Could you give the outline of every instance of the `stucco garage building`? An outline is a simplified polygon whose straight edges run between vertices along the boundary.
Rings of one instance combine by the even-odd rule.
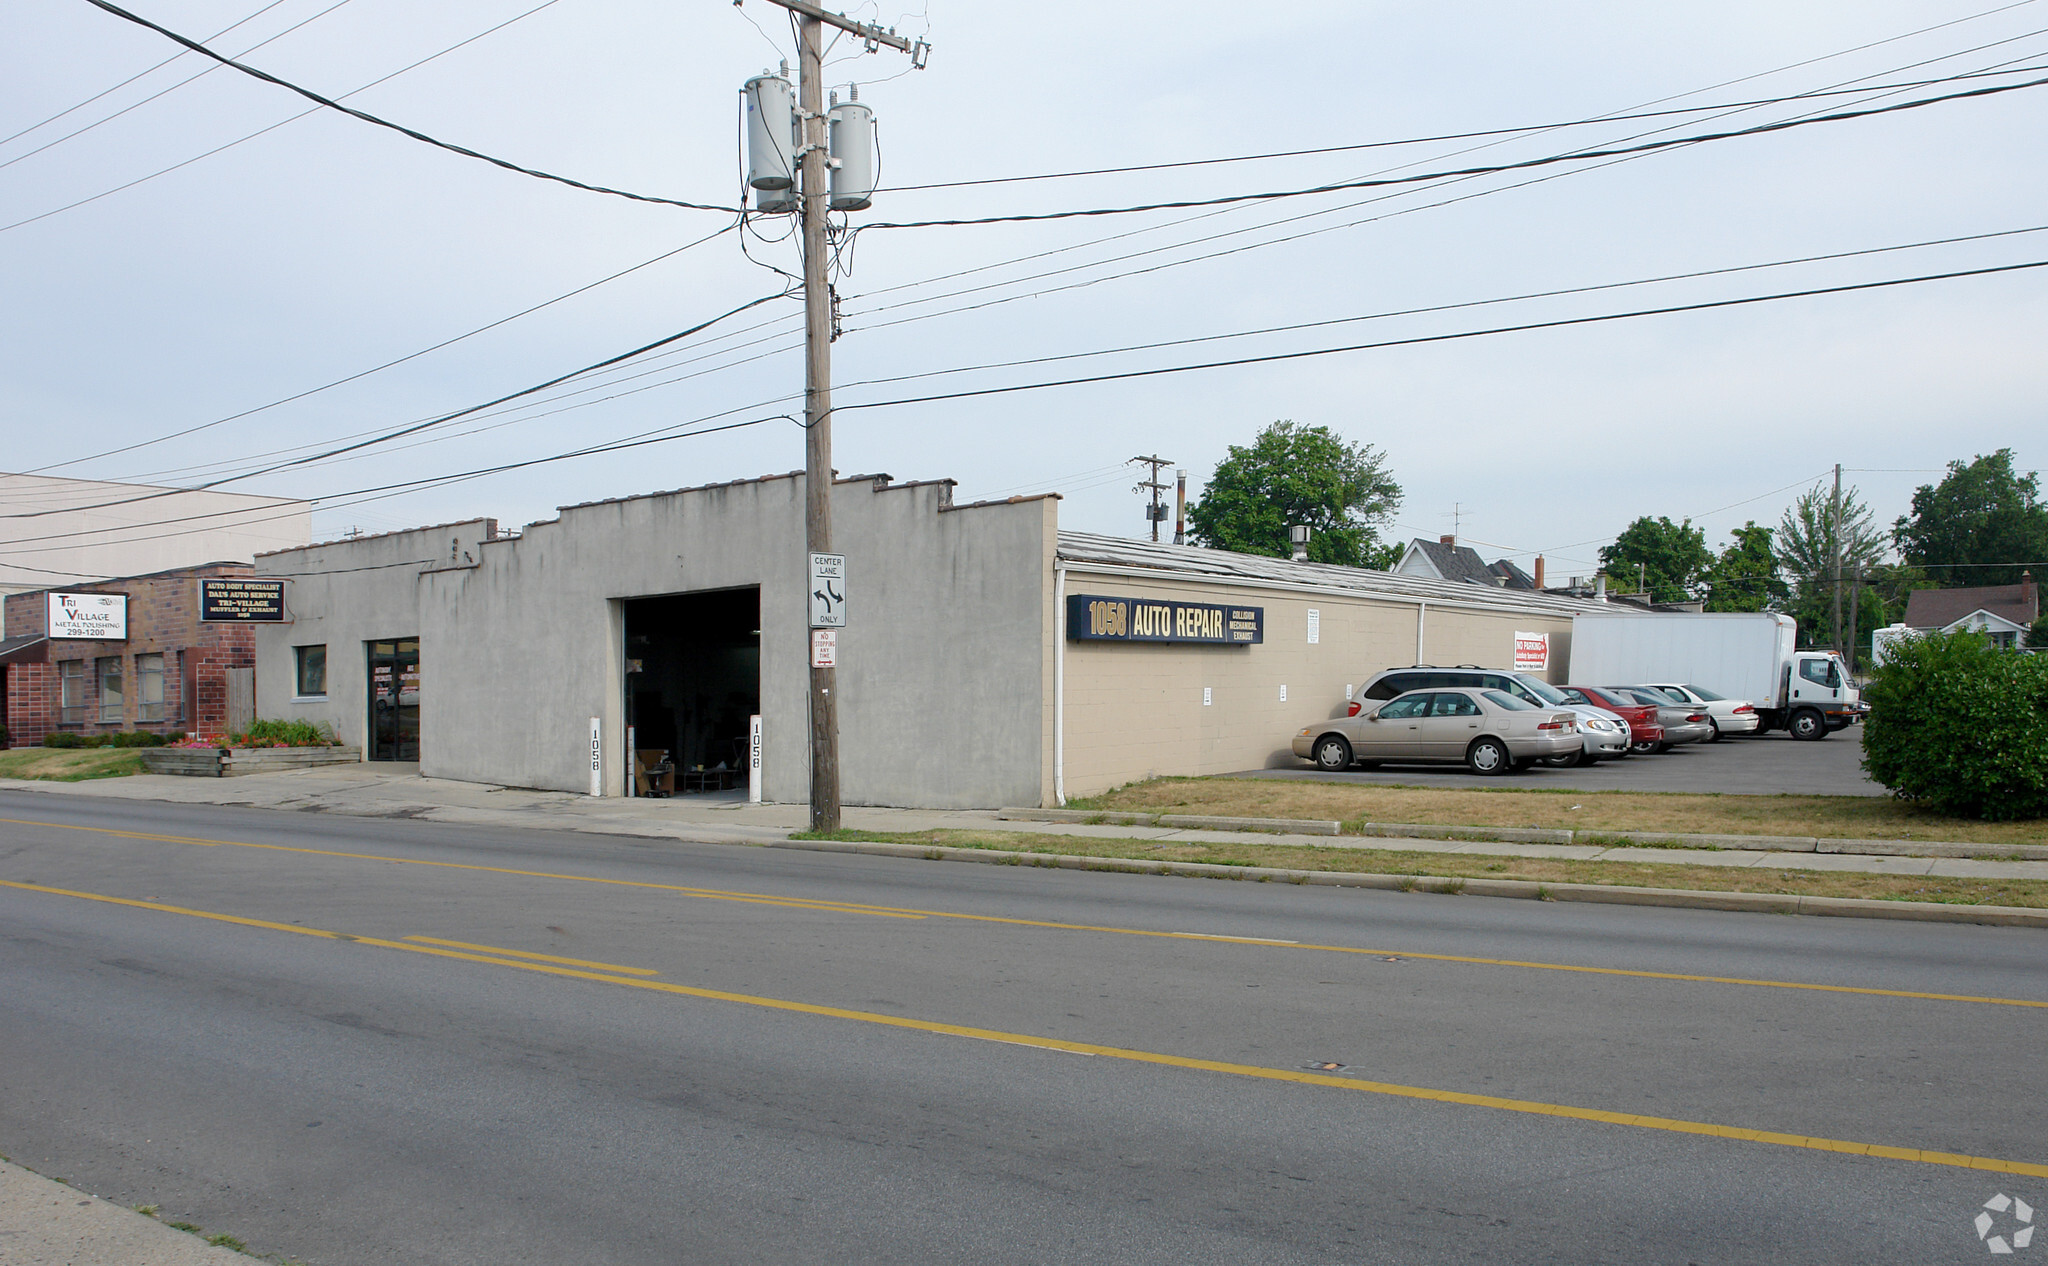
[[[1348,686],[1381,667],[1418,662],[1510,664],[1519,632],[1548,635],[1553,679],[1562,680],[1573,612],[1593,606],[1583,600],[1058,531],[1056,496],[953,505],[951,481],[900,483],[880,475],[838,480],[833,493],[834,550],[847,556],[849,625],[838,636],[842,791],[846,803],[954,807],[1049,804],[1149,775],[1227,772],[1287,760],[1286,741],[1301,723],[1342,708]],[[507,535],[486,519],[261,555],[257,574],[291,578],[290,623],[258,631],[258,698],[261,715],[323,721],[374,758],[417,760],[426,775],[578,792],[590,787],[591,719],[599,723],[604,795],[628,792],[627,727],[641,748],[666,750],[682,769],[741,764],[748,716],[762,716],[764,797],[794,803],[808,798],[808,575],[801,473],[565,507],[556,518]]]

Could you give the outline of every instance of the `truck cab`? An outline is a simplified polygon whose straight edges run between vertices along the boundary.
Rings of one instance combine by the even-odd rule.
[[[1764,729],[1785,727],[1796,739],[1819,740],[1859,720],[1862,709],[1859,693],[1851,683],[1840,658],[1833,651],[1799,651],[1789,656],[1782,670],[1779,690],[1773,708],[1758,708]]]

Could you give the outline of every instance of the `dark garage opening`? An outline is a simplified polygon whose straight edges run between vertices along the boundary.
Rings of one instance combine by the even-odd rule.
[[[638,785],[637,792],[718,790],[745,785],[749,718],[760,710],[758,586],[628,600],[624,601],[627,715],[639,754],[635,774],[660,762],[652,753],[664,753],[675,772],[670,780]]]

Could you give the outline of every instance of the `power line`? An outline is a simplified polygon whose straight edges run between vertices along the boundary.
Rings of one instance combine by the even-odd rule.
[[[426,134],[354,108],[216,52],[202,44],[104,0],[86,0],[90,4],[116,16],[156,32],[189,49],[261,81],[282,87],[320,105],[444,150],[489,163],[506,170],[588,191],[642,202],[738,215],[738,209],[640,194],[584,182],[512,163],[471,149],[440,140]]]
[[[1728,308],[1789,299],[1883,289],[1918,283],[1998,274],[2048,267],[2048,259],[1990,267],[1768,294],[1521,324],[1225,360],[936,394],[928,396],[836,405],[836,411],[887,407],[1007,394],[1051,388],[1137,379],[1220,368],[1289,361],[1345,353],[1453,341],[1483,336],[1594,324],[1634,318]]]
[[[463,341],[571,298],[704,244],[733,230],[736,222],[684,245],[443,341],[321,385],[230,415],[150,439],[36,468],[22,473],[37,474],[121,454],[178,439],[300,400],[380,372]]]
[[[1501,173],[1569,162],[1647,153],[1663,149],[1766,134],[1815,124],[1850,120],[1914,109],[1938,103],[1995,95],[2048,84],[2048,76],[2014,84],[1978,88],[1864,110],[1842,111],[1763,124],[1748,128],[1659,140],[1626,147],[1587,149],[1509,163],[1479,166],[1407,176],[1330,183],[1306,188],[1124,206],[972,218],[870,223],[859,230],[973,226],[1002,223],[1023,223],[1230,205],[1245,202],[1261,202],[1350,190]],[[107,0],[88,0],[103,5]]]
[[[2020,228],[1686,272],[1645,278],[1434,305],[1087,351],[928,371],[841,384],[850,388],[1001,368],[1009,368],[1311,329],[1405,316],[1429,314],[1497,304],[1558,297],[1879,254],[2048,231],[2048,224]],[[859,328],[882,328],[890,323]]]
[[[320,107],[315,106],[206,151],[113,187],[38,214],[0,226],[0,232],[11,231],[89,204],[158,178],[248,142],[318,112]],[[427,64],[551,6],[557,0],[546,0],[541,4],[428,56],[343,94],[338,100],[357,95]]]
[[[195,74],[170,85],[97,120],[13,157],[0,162],[0,168],[5,168],[82,135],[175,91],[217,70],[219,66],[211,66]],[[276,41],[348,4],[352,0],[336,0],[327,7],[244,50],[239,56],[243,56]]]
[[[1972,79],[2000,77],[2048,67],[2035,67],[2018,70],[1973,71],[1903,83],[1855,88],[1829,88],[1765,98],[1633,113],[1615,113],[1570,120],[1322,147],[1013,176],[992,177],[889,187],[876,192],[900,193],[1149,172],[1403,147],[1412,145],[1494,137],[1506,137],[1608,123],[1630,122],[1719,111],[1737,111],[1827,97],[1919,88]]]
[[[203,483],[190,488],[164,489],[141,496],[66,508],[0,515],[0,519],[21,519],[116,506],[211,489],[227,483],[298,466],[366,448],[449,422],[550,388],[587,373],[614,365],[690,336],[730,316],[785,296],[786,291],[763,296],[687,329],[551,379],[474,406],[401,427],[374,437],[334,448],[313,456],[279,463],[269,467]]]
[[[120,82],[15,133],[0,139],[0,144],[6,144],[34,132],[127,86],[182,58],[186,53],[181,51],[125,79]],[[218,39],[286,2],[286,0],[270,0],[270,2],[246,17],[208,36],[207,40]]]

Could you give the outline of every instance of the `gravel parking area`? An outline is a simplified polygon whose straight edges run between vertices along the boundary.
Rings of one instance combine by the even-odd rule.
[[[1315,780],[1342,783],[1475,787],[1507,787],[1769,795],[1884,795],[1888,792],[1862,771],[1861,726],[1855,726],[1818,742],[1799,742],[1783,732],[1682,746],[1661,755],[1630,757],[1585,768],[1556,770],[1540,767],[1494,779],[1482,778],[1461,767],[1442,765],[1391,766],[1331,775],[1300,762],[1297,766],[1244,772],[1233,777]]]

